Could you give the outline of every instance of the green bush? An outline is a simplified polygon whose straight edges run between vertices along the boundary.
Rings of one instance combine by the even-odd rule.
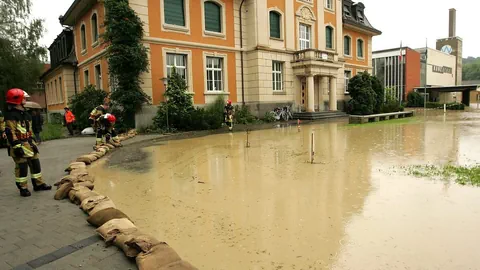
[[[446,107],[447,107],[447,110],[463,110],[465,109],[465,105],[461,103],[457,103],[453,102],[452,103],[448,103]],[[426,104],[426,108],[437,109],[443,109],[444,105],[443,103],[435,102],[427,102]]]
[[[424,107],[424,97],[417,92],[410,92],[407,96],[407,107]]]
[[[53,124],[60,124],[60,126],[63,122],[63,115],[60,113],[51,113],[50,116],[50,123]]]
[[[43,141],[53,140],[56,139],[63,138],[65,133],[64,134],[64,129],[62,125],[60,124],[59,124],[48,123],[43,126],[43,129],[41,133],[41,137]]]
[[[249,106],[241,106],[241,107],[237,105],[236,107],[235,105],[235,112],[234,119],[236,124],[249,124],[253,123],[257,121],[257,118],[252,114],[251,113],[248,107]]]
[[[267,123],[271,123],[276,121],[275,117],[273,112],[269,111],[271,112],[266,112],[263,119],[262,120]]]
[[[96,89],[94,86],[90,85],[82,91],[71,97],[70,102],[70,108],[76,118],[77,127],[81,130],[85,128],[89,127],[88,119],[92,110],[103,103],[108,94],[104,90]],[[116,122],[120,123],[123,122],[119,120]]]
[[[380,107],[380,113],[387,113],[403,111],[405,109],[404,108],[400,103],[397,98],[396,98],[394,89],[390,88],[385,88],[385,101]]]
[[[364,115],[373,114],[376,106],[376,94],[372,87],[372,80],[370,74],[366,73],[358,74],[351,79],[349,83],[349,92],[352,99],[349,102],[347,106],[347,110],[349,114],[360,115]]]
[[[385,97],[384,88],[382,84],[378,79],[378,78],[374,76],[370,76],[371,84],[372,84],[372,88],[375,93],[375,98],[374,113],[380,113],[382,108],[382,105],[384,102]]]

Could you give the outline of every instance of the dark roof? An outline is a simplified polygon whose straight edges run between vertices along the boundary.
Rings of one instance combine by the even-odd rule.
[[[63,25],[74,26],[78,18],[79,18],[87,12],[97,1],[98,0],[75,0],[64,15],[59,18],[61,24]]]
[[[375,54],[373,53],[379,53],[395,51],[400,51],[400,49],[405,50],[415,50],[407,46],[403,46],[402,48],[398,47],[394,48],[386,49],[374,51],[371,53]]]
[[[343,20],[344,24],[354,26],[373,33],[379,35],[383,33],[381,31],[373,27],[364,13],[365,8],[364,4],[360,2],[355,4],[350,0],[343,0],[342,11]],[[347,16],[344,10],[345,7],[348,7],[350,10],[350,16]],[[363,18],[363,22],[359,17],[359,12]]]

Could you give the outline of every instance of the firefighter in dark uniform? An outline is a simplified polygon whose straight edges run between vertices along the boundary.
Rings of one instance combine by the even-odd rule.
[[[5,131],[9,148],[9,154],[13,159],[15,163],[15,170],[16,184],[20,191],[20,195],[24,197],[31,196],[28,186],[28,169],[30,166],[31,179],[35,191],[50,190],[52,187],[43,182],[38,148],[32,136],[32,119],[30,114],[25,111],[24,105],[26,101],[24,91],[20,89],[10,89],[7,93],[6,97],[7,109],[5,113]]]
[[[101,126],[99,122],[100,118],[106,114],[108,109],[109,109],[109,101],[107,97],[104,101],[104,104],[97,107],[93,110],[92,111],[89,118],[89,121],[97,135],[96,138],[96,146],[100,145],[102,144],[102,140],[103,132],[101,128]]]
[[[230,99],[229,101],[228,99],[227,104],[224,108],[224,115],[225,123],[229,128],[230,132],[233,128],[233,120],[234,108],[232,105],[232,103]]]
[[[101,128],[100,128],[102,132],[101,140],[102,138],[102,143],[111,143],[109,142],[119,143],[119,139],[116,131],[114,127],[116,121],[116,117],[112,114],[107,113],[99,118],[99,124]]]

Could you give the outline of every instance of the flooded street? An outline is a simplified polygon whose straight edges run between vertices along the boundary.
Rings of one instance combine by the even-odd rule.
[[[96,177],[96,189],[113,199],[119,209],[123,210],[137,225],[171,246],[186,260],[201,269],[226,269],[230,270],[265,269],[480,269],[478,246],[480,242],[480,187],[461,186],[453,182],[416,178],[406,174],[401,166],[429,164],[440,165],[446,164],[471,165],[480,163],[480,112],[449,112],[445,117],[442,112],[430,111],[426,118],[421,111],[418,118],[356,126],[350,126],[344,121],[302,125],[299,132],[295,126],[250,132],[250,148],[246,148],[246,133],[213,135],[204,137],[156,143],[142,149],[127,147],[115,152],[110,160],[98,162],[90,170]],[[316,164],[308,164],[310,131],[315,131],[316,145]]]

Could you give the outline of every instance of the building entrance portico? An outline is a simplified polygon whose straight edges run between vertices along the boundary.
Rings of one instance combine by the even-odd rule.
[[[294,70],[294,74],[301,82],[301,93],[300,93],[302,109],[307,112],[324,111],[337,111],[337,78],[342,65],[335,60],[336,56],[332,53],[309,49],[295,53],[295,59],[292,65]]]

